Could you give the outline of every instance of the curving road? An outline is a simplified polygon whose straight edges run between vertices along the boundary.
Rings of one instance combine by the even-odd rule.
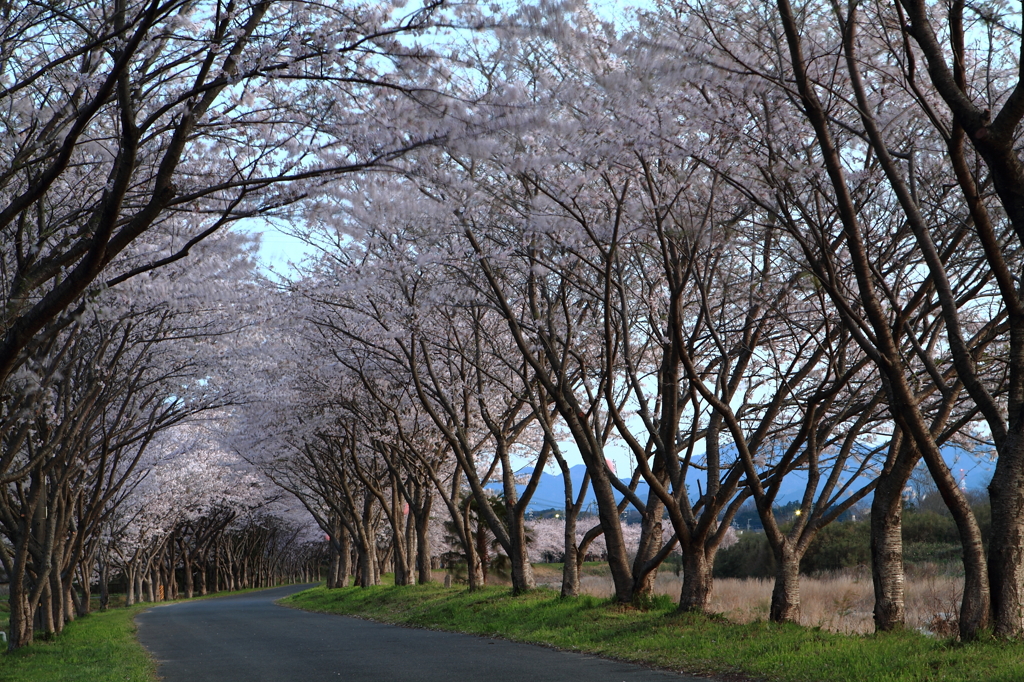
[[[138,638],[156,659],[164,682],[451,682],[561,682],[565,680],[584,680],[588,682],[699,682],[697,678],[650,670],[638,666],[534,646],[472,636],[392,626],[340,616],[305,612],[278,606],[272,601],[307,587],[293,586],[234,596],[156,607],[137,616]]]

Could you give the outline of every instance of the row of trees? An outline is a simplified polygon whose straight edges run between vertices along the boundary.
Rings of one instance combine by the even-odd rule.
[[[996,7],[933,6],[917,0],[868,7],[855,3],[795,8],[781,0],[773,5],[665,3],[636,17],[621,34],[581,6],[524,8],[488,43],[474,43],[451,87],[477,118],[493,123],[474,136],[410,153],[403,174],[371,177],[322,195],[300,229],[318,249],[281,297],[276,361],[259,370],[278,388],[267,403],[251,400],[243,431],[267,429],[243,451],[307,505],[331,537],[363,543],[369,516],[386,515],[397,545],[396,582],[408,583],[425,550],[417,524],[435,502],[446,509],[469,563],[471,586],[480,582],[469,519],[471,510],[485,523],[511,561],[514,592],[533,587],[523,515],[540,471],[550,464],[568,471],[562,448],[571,441],[586,465],[601,521],[585,538],[603,534],[618,601],[628,602],[648,592],[660,561],[677,545],[684,559],[681,609],[707,609],[715,554],[737,509],[753,499],[778,567],[770,617],[793,621],[799,609],[799,562],[819,530],[870,496],[877,627],[893,629],[904,624],[901,495],[917,462],[924,461],[959,530],[965,579],[959,634],[967,640],[986,627],[1013,638],[1024,632],[1024,462],[1020,455],[1024,369],[1020,330],[1021,166],[1015,146],[1023,112],[1013,25]],[[991,495],[992,527],[987,556],[977,520],[943,453],[951,446],[990,451],[997,461]],[[806,483],[797,520],[782,524],[773,511],[783,481],[799,470]],[[582,497],[565,476],[566,558],[586,554],[574,531]],[[635,557],[626,553],[619,515],[627,504],[644,515],[644,532]],[[611,442],[629,449],[636,467],[631,486],[619,481],[606,462]],[[567,559],[563,595],[575,594],[579,563]],[[488,503],[487,480],[500,481],[501,504]],[[533,463],[532,475],[515,475],[524,452]],[[651,491],[645,500],[634,493],[641,478]]]
[[[215,576],[216,585],[264,582],[287,567],[289,574],[310,570],[307,554],[323,544],[320,538],[309,536],[308,520],[273,511],[279,493],[216,443],[217,415],[235,399],[216,378],[224,364],[216,351],[217,340],[238,328],[236,293],[246,288],[252,265],[241,239],[231,233],[205,243],[200,263],[168,266],[148,287],[128,283],[95,296],[82,316],[31,357],[7,384],[8,408],[3,425],[5,482],[0,497],[0,559],[10,590],[12,647],[31,642],[37,630],[49,635],[60,632],[67,621],[89,612],[91,585],[98,584],[101,606],[106,607],[110,580],[125,588],[129,605],[163,584],[166,598],[177,593],[178,576],[186,595],[207,590],[206,575]]]
[[[262,484],[249,491],[243,465],[226,463],[221,448],[192,441],[173,445],[200,420],[213,418],[238,399],[225,377],[231,335],[259,321],[249,248],[225,228],[239,221],[282,216],[331,179],[377,166],[440,135],[432,115],[430,51],[409,38],[438,24],[439,4],[426,3],[403,15],[375,5],[233,0],[125,0],[112,3],[87,1],[74,4],[12,4],[0,14],[0,366],[0,562],[10,583],[12,649],[32,641],[35,626],[51,634],[87,608],[90,583],[104,584],[118,570],[133,600],[163,584],[173,594],[177,572],[187,593],[193,592],[193,577],[231,584],[266,583],[282,572],[310,572],[312,559],[289,536],[308,532],[305,524],[266,507],[275,496]],[[405,125],[414,109],[426,113],[417,129]]]
[[[396,584],[430,580],[430,517],[441,508],[466,559],[471,587],[483,584],[481,523],[509,558],[514,592],[533,588],[525,512],[544,467],[559,467],[565,480],[563,595],[578,593],[580,562],[601,535],[619,602],[645,597],[665,556],[678,548],[684,571],[680,608],[707,610],[715,556],[742,504],[754,501],[778,567],[771,617],[797,618],[800,559],[821,529],[870,496],[876,623],[885,630],[904,623],[900,495],[921,460],[958,525],[965,579],[959,634],[966,639],[989,627],[1010,638],[1024,633],[1024,312],[1019,283],[1024,187],[1016,140],[1023,111],[1015,23],[997,6],[934,5],[918,0],[871,6],[664,2],[615,27],[577,4],[527,6],[508,16],[429,4],[401,17],[382,7],[210,1],[19,9],[4,14],[2,204],[3,338],[0,353],[4,565],[12,581],[12,647],[28,642],[40,599],[62,593],[104,536],[101,529],[158,469],[138,467],[160,435],[198,414],[215,414],[234,433],[223,442],[303,504],[331,542],[332,585],[343,581],[354,545],[361,585],[379,580],[378,529],[386,518]],[[252,280],[204,273],[231,270],[237,249],[206,260],[183,259],[224,225],[251,218],[286,219],[317,248],[293,280],[240,302]],[[177,517],[139,556],[132,583],[166,581],[174,561],[206,561],[203,536],[223,518],[214,504],[195,517]],[[996,461],[987,556],[976,517],[942,454],[950,446],[990,448]],[[784,524],[773,512],[784,480],[806,480],[798,519]],[[620,515],[631,504],[643,518],[636,552],[628,551]],[[626,448],[636,465],[628,484],[607,465],[610,447]],[[579,536],[576,527],[587,490],[597,499],[599,523]],[[574,488],[565,449],[570,442],[588,468],[584,483]],[[126,516],[125,528],[141,534],[141,517]]]

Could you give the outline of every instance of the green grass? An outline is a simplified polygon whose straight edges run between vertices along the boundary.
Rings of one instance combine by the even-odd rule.
[[[30,646],[0,656],[0,679],[5,682],[151,682],[156,679],[155,664],[135,637],[134,615],[153,604],[93,613],[69,623],[58,637],[52,642],[37,641]]]
[[[349,588],[336,590],[316,588],[285,598],[281,603],[306,610],[362,616],[391,623],[448,630],[543,644],[694,674],[736,676],[788,682],[862,682],[866,681],[905,682],[963,681],[1018,682],[1024,679],[1024,644],[988,640],[965,644],[938,640],[910,632],[878,634],[864,637],[840,635],[800,626],[760,622],[744,625],[730,624],[722,618],[678,613],[667,598],[658,599],[646,610],[618,606],[597,598],[562,599],[550,590],[538,590],[514,599],[507,588],[489,588],[476,592],[432,584],[410,587]]]

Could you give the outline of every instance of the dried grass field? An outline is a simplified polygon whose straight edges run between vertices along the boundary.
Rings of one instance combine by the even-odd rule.
[[[853,570],[813,577],[801,576],[801,625],[847,634],[867,634],[874,631],[872,614],[873,590],[870,574],[867,570]],[[906,582],[907,625],[918,631],[945,637],[955,634],[957,613],[962,592],[962,578],[944,575],[934,567],[909,573]],[[715,580],[710,609],[737,623],[748,623],[768,618],[773,583],[772,579],[742,579],[720,578]],[[581,579],[581,593],[603,598],[611,597],[613,593],[612,581],[607,573],[598,576],[593,569]],[[657,577],[655,592],[678,602],[683,578],[663,569]],[[539,582],[558,590],[560,576],[541,568],[536,576]]]

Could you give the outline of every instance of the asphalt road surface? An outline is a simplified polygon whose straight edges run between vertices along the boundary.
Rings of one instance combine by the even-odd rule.
[[[272,601],[305,588],[293,586],[240,595],[156,607],[137,616],[139,639],[158,661],[160,677],[167,682],[560,682],[567,680],[593,682],[698,682],[699,678],[683,676],[589,656],[487,638],[393,626],[334,615],[311,613],[278,606]]]

